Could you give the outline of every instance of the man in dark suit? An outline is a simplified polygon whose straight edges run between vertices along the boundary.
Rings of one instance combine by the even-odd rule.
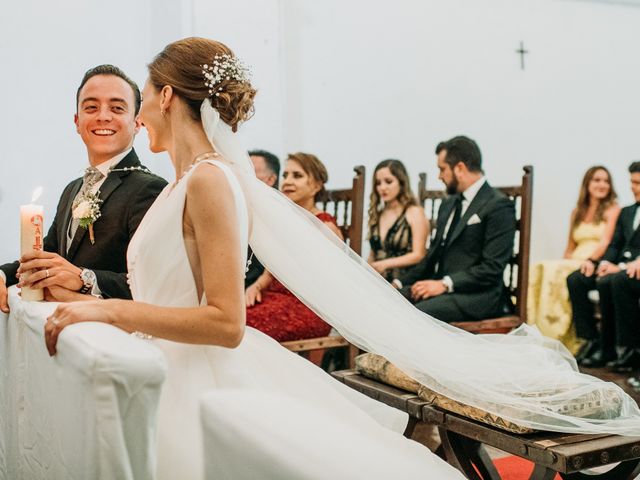
[[[415,302],[417,308],[445,322],[478,320],[508,314],[511,307],[503,280],[503,272],[512,253],[515,230],[515,216],[514,205],[506,196],[490,187],[483,175],[481,153],[475,141],[463,136],[459,136],[438,145],[436,152],[438,156],[439,179],[445,184],[449,197],[442,202],[438,212],[436,234],[428,253],[422,262],[400,279],[403,294]]]
[[[253,164],[257,178],[269,186],[278,189],[280,166],[280,162],[277,156],[265,150],[254,150],[249,152],[250,158]],[[245,290],[252,286],[264,271],[264,267],[249,248],[247,258],[250,260],[245,277]]]
[[[35,288],[46,288],[46,299],[67,301],[80,298],[80,294],[91,294],[108,298],[131,298],[126,276],[126,251],[130,240],[147,210],[165,186],[166,181],[152,174],[141,165],[132,146],[134,137],[140,127],[138,115],[142,98],[137,85],[118,68],[110,65],[101,65],[90,70],[86,73],[77,91],[77,112],[74,119],[76,128],[87,148],[89,164],[84,176],[68,184],[60,199],[54,220],[44,240],[44,251],[36,251],[26,254],[18,261],[0,266],[0,309],[7,312],[7,288],[18,281],[17,276],[21,276],[20,286],[26,285]],[[100,215],[89,228],[80,227],[80,219],[86,217],[87,200],[100,198]]]
[[[633,162],[629,168],[632,190],[636,203],[622,209],[616,225],[611,243],[601,259],[590,259],[583,269],[572,273],[567,279],[567,283],[573,311],[573,319],[578,337],[584,339],[585,343],[577,356],[578,364],[587,367],[600,367],[606,365],[615,372],[624,372],[640,367],[640,232],[638,227],[640,223],[640,162]],[[601,330],[597,331],[593,304],[588,297],[589,291],[595,289],[599,292],[601,315]],[[616,351],[616,345],[620,350],[619,355]]]

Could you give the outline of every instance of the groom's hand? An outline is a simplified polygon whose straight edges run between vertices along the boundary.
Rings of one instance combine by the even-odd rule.
[[[9,313],[8,298],[8,292],[5,281],[1,276],[0,278],[0,310],[5,313]]]
[[[81,269],[72,264],[58,254],[42,251],[32,251],[22,256],[20,260],[20,266],[17,273],[30,272],[25,280],[21,274],[19,286],[21,287],[25,286],[36,289],[57,286],[78,292],[82,287],[83,283],[80,277]]]

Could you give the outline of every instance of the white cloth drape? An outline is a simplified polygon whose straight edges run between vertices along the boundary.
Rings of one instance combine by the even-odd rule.
[[[15,287],[10,289],[10,315],[0,313],[0,480],[73,479],[152,479],[155,462],[155,419],[160,390],[166,371],[165,359],[158,349],[111,326],[99,323],[81,323],[65,328],[59,338],[57,356],[49,357],[44,342],[44,326],[46,319],[56,308],[56,303],[22,302]]]

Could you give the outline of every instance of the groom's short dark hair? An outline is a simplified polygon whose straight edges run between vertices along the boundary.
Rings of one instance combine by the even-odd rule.
[[[80,92],[89,79],[98,75],[113,75],[118,77],[125,81],[133,90],[135,102],[135,115],[139,114],[141,103],[141,94],[138,85],[131,79],[118,67],[108,64],[103,64],[89,69],[85,74],[76,93],[76,106],[78,105]]]

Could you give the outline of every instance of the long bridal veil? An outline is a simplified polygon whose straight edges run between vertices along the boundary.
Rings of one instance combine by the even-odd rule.
[[[380,354],[427,387],[445,396],[503,417],[522,426],[548,431],[640,435],[640,411],[634,400],[614,384],[580,373],[571,354],[557,341],[543,337],[537,329],[525,325],[507,335],[474,335],[451,326],[419,311],[312,215],[257,179],[246,150],[228,125],[221,121],[217,112],[206,99],[201,106],[203,125],[210,141],[230,164],[242,186],[252,219],[249,243],[258,258],[288,289],[351,342],[364,350]]]

